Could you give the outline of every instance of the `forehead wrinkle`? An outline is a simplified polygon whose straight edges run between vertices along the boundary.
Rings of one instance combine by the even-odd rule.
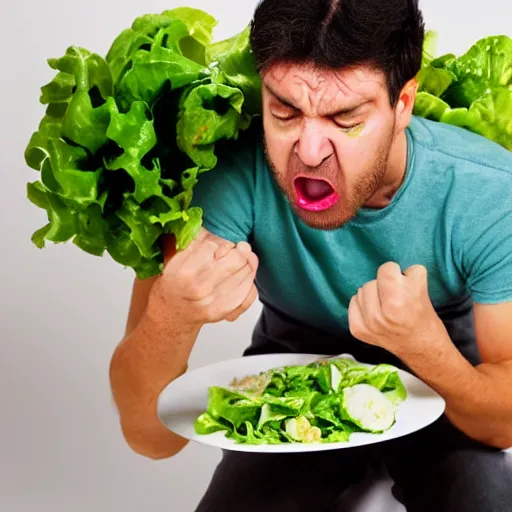
[[[317,97],[322,97],[325,93],[324,88],[327,82],[324,73],[317,73],[310,71],[308,73],[296,74],[294,78],[294,86],[292,89],[292,93],[294,101],[299,104],[303,101],[306,103],[309,110],[314,110],[315,103],[318,103]]]
[[[290,99],[290,103],[296,106],[298,110],[302,110],[307,114],[324,116],[333,114],[341,110],[358,106],[363,103],[372,101],[372,92],[366,89],[373,84],[380,88],[385,87],[379,77],[370,76],[364,70],[354,69],[347,69],[339,72],[332,70],[324,70],[309,66],[298,68],[276,69],[270,74],[277,83],[284,85],[285,89],[278,95],[276,90],[276,97],[280,95],[285,99]],[[358,90],[357,85],[362,86],[362,90]],[[290,84],[286,86],[287,77]]]
[[[339,78],[334,74],[336,80],[329,80],[325,75],[317,77],[313,80],[308,80],[304,78],[298,88],[303,90],[303,96],[307,101],[307,107],[312,115],[326,116],[335,114],[339,111],[356,107],[361,103],[361,99],[366,99],[364,95],[351,89],[349,85]]]

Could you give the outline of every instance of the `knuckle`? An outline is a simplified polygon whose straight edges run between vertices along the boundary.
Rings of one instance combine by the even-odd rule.
[[[183,296],[191,300],[202,300],[208,297],[211,292],[209,288],[197,275],[194,269],[183,269],[180,273],[178,278],[176,281],[176,286],[178,287],[178,291]]]
[[[207,238],[209,239],[204,240],[201,247],[206,252],[213,253],[217,252],[216,251],[219,247],[219,243],[211,238]]]
[[[241,241],[236,244],[236,248],[240,251],[243,252],[248,253],[252,251],[251,245],[247,242],[245,241]]]
[[[241,264],[242,263],[246,263],[248,260],[248,255],[236,248],[235,248],[231,250],[230,254],[232,257],[234,259]]]
[[[231,250],[235,248],[234,244],[230,242],[226,242],[224,243],[220,243],[218,248],[215,252],[215,259],[219,259],[223,258],[229,254]]]
[[[428,276],[428,272],[426,267],[422,265],[413,265],[409,270],[410,273],[418,280],[425,281]]]
[[[200,284],[196,282],[191,282],[188,286],[186,290],[186,296],[192,300],[204,300],[208,295],[208,294]]]
[[[387,320],[398,321],[401,317],[403,313],[404,307],[404,301],[402,297],[394,297],[388,299],[382,306],[382,311],[384,316]]]
[[[245,256],[235,249],[232,249],[226,258],[226,262],[225,260],[224,265],[229,271],[239,270],[243,268],[247,265],[247,259]]]
[[[398,264],[391,262],[387,262],[379,267],[378,272],[379,277],[385,279],[396,280],[397,276],[401,275],[401,270]]]
[[[181,267],[177,273],[176,278],[177,282],[179,286],[187,287],[188,286],[195,281],[196,273],[194,268],[186,267]]]

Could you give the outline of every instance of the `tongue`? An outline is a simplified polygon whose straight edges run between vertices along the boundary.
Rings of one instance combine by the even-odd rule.
[[[310,199],[317,200],[322,199],[328,196],[332,191],[331,186],[326,182],[322,180],[318,180],[306,179],[304,182],[304,190],[307,195]]]

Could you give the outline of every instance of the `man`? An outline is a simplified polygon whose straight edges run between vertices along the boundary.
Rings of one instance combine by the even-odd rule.
[[[111,363],[111,381],[124,435],[133,451],[154,459],[174,456],[187,443],[161,425],[156,414],[156,400],[163,387],[183,373],[197,336],[203,324],[238,318],[259,297],[264,309],[246,354],[290,351],[333,354],[348,352],[366,363],[392,362],[415,373],[446,399],[446,414],[432,426],[402,439],[365,448],[284,457],[226,452],[197,511],[346,511],[345,491],[362,478],[368,465],[383,460],[395,482],[396,495],[409,511],[503,512],[512,510],[512,462],[503,450],[512,446],[512,154],[501,147],[463,129],[412,117],[417,86],[414,79],[421,62],[424,27],[417,0],[263,0],[254,14],[251,42],[263,85],[263,125],[255,123],[231,152],[220,155],[218,168],[201,176],[194,199],[205,211],[204,228],[198,239],[185,251],[175,254],[169,242],[164,273],[152,281],[135,283],[125,339],[116,350]]]

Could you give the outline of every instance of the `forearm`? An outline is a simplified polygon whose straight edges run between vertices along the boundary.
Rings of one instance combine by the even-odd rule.
[[[160,458],[172,456],[183,448],[187,442],[171,432],[162,425],[157,415],[157,398],[166,385],[184,373],[195,341],[199,332],[199,327],[190,327],[173,318],[162,308],[150,303],[135,329],[130,332],[117,348],[112,358],[110,369],[110,380],[113,397],[119,412],[122,430],[127,442],[136,452],[151,458]]]
[[[398,355],[417,375],[439,393],[447,402],[446,414],[453,424],[470,437],[486,444],[504,449],[512,447],[512,361],[497,363],[489,363],[474,367],[461,355],[446,334],[447,339],[431,345],[427,350],[417,353],[405,353]]]

